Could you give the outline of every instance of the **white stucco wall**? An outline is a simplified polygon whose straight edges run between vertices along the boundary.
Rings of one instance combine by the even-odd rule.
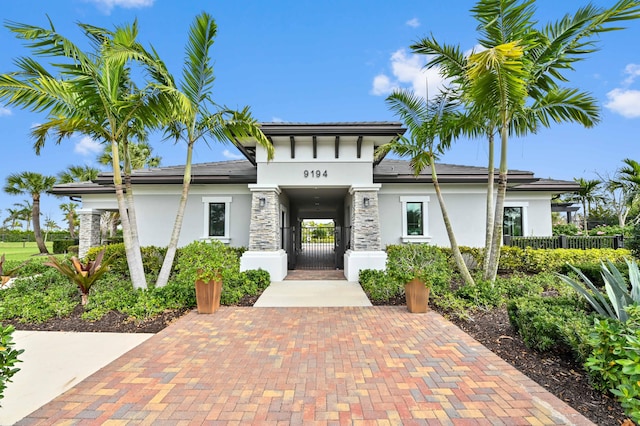
[[[246,185],[192,185],[187,203],[179,242],[179,246],[183,246],[195,240],[206,238],[208,231],[205,227],[205,206],[203,202],[203,197],[230,197],[231,201],[229,205],[229,232],[231,239],[227,242],[232,246],[248,246],[251,203],[251,194]],[[167,246],[171,235],[180,197],[181,185],[139,185],[134,187],[134,198],[141,246]],[[83,199],[83,208],[117,210],[117,205],[114,196],[102,195],[85,195]]]
[[[428,210],[428,242],[433,245],[450,246],[439,204],[432,184],[384,184],[379,194],[381,231],[382,246],[402,243],[403,226],[401,197],[429,197]],[[484,246],[486,191],[482,185],[444,185],[443,196],[458,245],[476,247]],[[509,192],[505,202],[507,206],[523,206],[523,228],[526,236],[551,236],[551,219],[550,194],[534,192]]]

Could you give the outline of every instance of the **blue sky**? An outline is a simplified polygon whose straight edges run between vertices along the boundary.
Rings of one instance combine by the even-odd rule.
[[[84,38],[75,24],[81,22],[109,28],[138,19],[141,42],[153,44],[174,74],[180,77],[188,28],[195,15],[205,10],[217,20],[218,32],[213,51],[216,79],[213,99],[232,108],[249,105],[257,120],[267,122],[396,121],[385,105],[385,96],[395,87],[412,88],[422,94],[425,88],[424,57],[413,56],[407,47],[419,38],[432,34],[443,43],[458,44],[466,51],[476,46],[476,23],[468,13],[475,1],[459,0],[446,2],[358,0],[352,1],[276,1],[66,0],[24,0],[3,3],[1,20],[45,26],[49,15],[58,31],[80,44]],[[510,141],[509,168],[534,171],[537,176],[569,180],[575,177],[595,178],[597,173],[613,173],[627,156],[640,160],[640,22],[633,21],[626,30],[602,35],[599,41],[600,50],[568,72],[569,86],[589,91],[600,101],[602,121],[596,128],[584,129],[575,125],[556,125],[535,135]],[[96,165],[95,158],[102,148],[99,143],[79,135],[58,145],[48,144],[39,156],[35,156],[29,132],[32,125],[44,119],[40,115],[0,105],[0,132],[5,160],[0,175],[4,186],[7,174],[29,170],[54,176],[71,165]],[[486,152],[484,140],[461,141],[440,159],[445,163],[486,166]],[[538,0],[536,17],[541,24],[554,21],[586,4],[583,0]],[[0,72],[10,72],[15,58],[29,53],[5,27],[0,29]],[[203,144],[195,150],[194,161],[201,162],[240,158],[239,152],[228,146]],[[163,165],[181,164],[184,160],[184,149],[157,136],[150,140]],[[64,227],[58,205],[69,200],[44,196],[42,211]],[[6,208],[25,199],[1,193],[0,198],[0,221],[7,217]],[[428,78],[430,87],[438,84],[438,74],[430,71]],[[613,2],[598,0],[594,4],[605,7]]]

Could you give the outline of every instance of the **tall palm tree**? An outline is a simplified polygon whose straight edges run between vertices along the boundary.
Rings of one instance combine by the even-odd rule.
[[[155,286],[164,286],[168,281],[177,248],[185,211],[191,180],[192,154],[195,143],[200,140],[214,139],[222,143],[241,144],[243,139],[252,138],[267,150],[268,159],[272,159],[274,151],[272,145],[261,131],[259,125],[251,115],[248,106],[238,111],[215,104],[212,99],[212,92],[214,80],[213,67],[210,55],[217,29],[214,19],[208,13],[202,13],[194,19],[189,31],[188,41],[185,47],[186,58],[182,73],[182,82],[179,87],[175,85],[173,78],[157,79],[157,88],[163,92],[172,94],[174,116],[166,132],[166,137],[185,142],[187,150],[182,190],[175,221],[162,267]]]
[[[450,145],[454,130],[458,126],[462,117],[454,111],[456,106],[446,95],[441,95],[433,101],[426,100],[409,91],[401,90],[393,93],[386,99],[386,103],[395,114],[400,117],[409,130],[410,137],[402,136],[380,147],[376,154],[377,158],[383,156],[390,151],[402,157],[409,157],[411,167],[417,177],[427,166],[431,172],[432,180],[437,196],[456,265],[464,280],[467,285],[474,285],[475,283],[465,263],[459,248],[441,191],[436,170],[436,160]]]
[[[91,181],[97,178],[101,170],[87,165],[77,165],[75,166],[68,166],[66,170],[63,171],[58,174],[58,181],[63,184],[67,183],[82,182],[86,182]]]
[[[76,209],[78,206],[78,204],[71,202],[67,203],[64,203],[59,206],[63,213],[66,220],[68,224],[68,230],[71,238],[74,239],[76,235],[75,234],[75,226],[77,218],[77,214]]]
[[[619,22],[640,17],[640,3],[635,0],[620,0],[608,9],[586,6],[556,22],[537,29],[534,17],[534,0],[479,0],[471,12],[479,24],[481,51],[465,57],[458,47],[439,44],[433,37],[423,39],[412,46],[413,52],[433,55],[426,66],[441,65],[444,74],[458,84],[460,95],[474,117],[484,117],[480,122],[483,126],[489,123],[500,137],[500,157],[494,219],[491,241],[487,243],[489,260],[485,265],[485,278],[495,280],[497,270],[502,233],[503,211],[507,185],[509,136],[531,133],[541,126],[548,127],[553,122],[576,122],[588,127],[593,126],[600,118],[595,98],[585,92],[560,87],[560,83],[568,81],[563,72],[573,69],[573,64],[596,50],[594,37],[606,31],[622,29],[616,26]]]
[[[56,184],[56,178],[53,176],[45,176],[41,174],[33,172],[23,172],[9,175],[6,179],[6,184],[4,188],[5,192],[12,195],[30,195],[32,198],[32,216],[34,236],[40,253],[45,254],[49,253],[43,239],[40,224],[40,202],[41,194],[51,189]]]
[[[582,178],[573,178],[580,186],[580,187],[576,194],[583,207],[583,230],[586,234],[588,230],[588,217],[591,204],[601,198],[601,196],[597,192],[602,182],[596,179],[590,180]]]
[[[145,288],[146,284],[138,235],[132,189],[130,185],[127,148],[129,141],[144,135],[147,129],[157,127],[162,121],[167,105],[164,94],[151,87],[137,88],[131,77],[132,72],[128,59],[117,55],[120,49],[135,48],[146,60],[146,65],[151,69],[156,57],[146,52],[136,41],[138,31],[137,24],[117,27],[112,31],[84,24],[77,24],[88,38],[90,49],[87,53],[68,39],[56,32],[52,24],[50,29],[10,22],[6,26],[31,49],[34,55],[52,58],[47,67],[30,57],[17,59],[18,72],[0,75],[0,96],[7,104],[49,114],[45,122],[35,127],[32,132],[35,139],[35,149],[38,154],[48,138],[53,137],[58,144],[65,138],[77,133],[82,133],[110,146],[112,151],[113,180],[123,229],[126,255],[132,282],[135,288]],[[119,154],[121,145],[125,156],[124,181]],[[47,69],[57,70],[58,74],[53,76]]]
[[[17,208],[16,209],[8,208],[7,209],[8,217],[4,220],[3,224],[8,224],[9,229],[15,229],[21,226],[20,222],[21,218],[21,210]]]
[[[16,218],[25,222],[25,228],[28,233],[31,228],[32,219],[33,213],[33,206],[31,201],[27,200],[23,200],[23,202],[18,203],[14,203],[14,205],[17,209],[16,214]]]

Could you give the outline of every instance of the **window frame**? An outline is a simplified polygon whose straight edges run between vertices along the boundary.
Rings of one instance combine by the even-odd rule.
[[[231,241],[230,230],[230,220],[231,216],[230,211],[231,209],[232,197],[228,196],[229,197],[202,197],[204,222],[203,220],[203,240],[211,240],[213,239],[218,240],[226,244]],[[209,235],[210,225],[210,204],[224,204],[225,211],[224,216],[224,236],[213,236]]]
[[[401,239],[403,243],[423,243],[432,241],[429,232],[428,222],[429,223],[428,207],[430,200],[430,196],[401,196],[400,198],[402,219],[402,235]],[[407,206],[408,203],[422,203],[422,235],[409,235],[408,231]]]
[[[522,214],[522,236],[524,237],[529,236],[528,227],[528,210],[529,204],[528,202],[512,201],[505,201],[503,207],[503,237],[504,235],[504,208],[521,208]]]

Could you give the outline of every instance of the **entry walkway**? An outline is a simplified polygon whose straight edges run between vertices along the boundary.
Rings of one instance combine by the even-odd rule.
[[[43,424],[154,424],[441,424],[484,424],[523,425],[591,424],[587,419],[526,377],[436,313],[409,314],[404,307],[278,308],[222,307],[216,314],[204,315],[191,312],[21,421],[20,425]]]

